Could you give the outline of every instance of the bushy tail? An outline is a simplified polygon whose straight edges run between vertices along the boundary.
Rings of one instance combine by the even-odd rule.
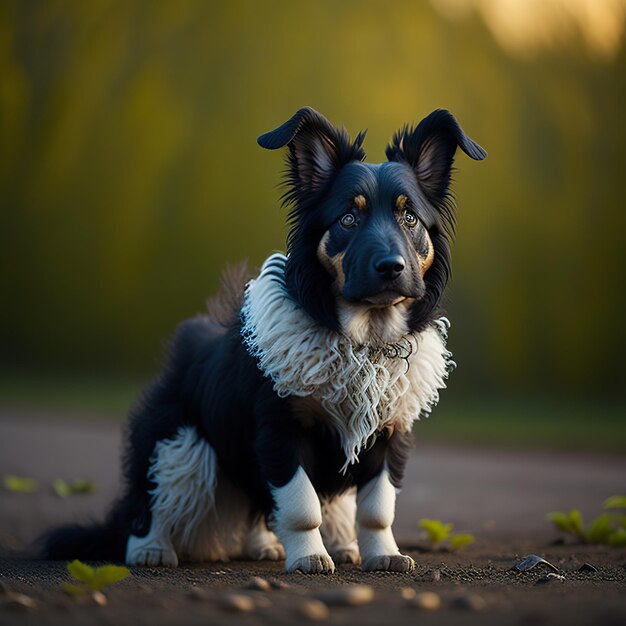
[[[37,541],[38,552],[46,559],[55,560],[100,560],[124,562],[127,541],[130,533],[130,521],[125,513],[127,508],[123,499],[115,505],[105,522],[88,525],[71,524],[52,529],[41,536]]]

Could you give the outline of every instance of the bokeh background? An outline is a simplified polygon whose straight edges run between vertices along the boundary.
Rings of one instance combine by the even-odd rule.
[[[420,437],[492,444],[626,451],[626,397],[624,393],[626,217],[624,194],[626,126],[626,0],[493,0],[245,2],[93,0],[89,2],[2,0],[0,7],[0,181],[1,235],[0,416],[34,413],[122,419],[137,390],[156,373],[164,353],[163,343],[179,321],[203,310],[205,298],[216,289],[221,266],[246,258],[258,265],[274,249],[284,249],[285,214],[279,203],[282,155],[259,149],[255,137],[285,121],[299,106],[311,105],[353,134],[366,127],[368,160],[381,161],[392,132],[406,122],[416,122],[436,107],[450,108],[469,135],[489,151],[489,159],[479,164],[459,155],[457,162],[458,231],[447,308],[453,324],[450,343],[459,365],[436,413],[419,431]]]

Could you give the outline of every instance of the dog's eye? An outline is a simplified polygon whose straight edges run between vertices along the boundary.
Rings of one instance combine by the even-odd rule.
[[[343,215],[339,220],[342,226],[346,228],[350,228],[356,225],[357,221],[356,218],[353,213],[350,212]]]
[[[413,211],[406,209],[405,209],[403,213],[403,220],[406,225],[410,227],[414,227],[417,223],[418,220],[416,215]]]

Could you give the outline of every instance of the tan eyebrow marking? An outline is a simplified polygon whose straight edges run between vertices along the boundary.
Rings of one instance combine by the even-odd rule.
[[[408,201],[408,197],[405,195],[399,195],[396,200],[396,208],[399,210],[404,210]]]
[[[360,194],[354,197],[354,204],[356,208],[360,211],[364,211],[366,207],[367,201],[366,203],[366,198],[361,194]]]

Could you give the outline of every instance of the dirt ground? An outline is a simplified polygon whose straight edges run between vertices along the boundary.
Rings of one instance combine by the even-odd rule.
[[[0,624],[227,624],[289,624],[317,619],[330,624],[457,624],[626,624],[626,550],[569,544],[554,545],[555,533],[545,521],[546,511],[580,508],[588,518],[599,514],[604,497],[626,491],[626,458],[435,446],[419,442],[409,464],[405,488],[399,497],[395,532],[401,546],[416,559],[416,570],[413,574],[363,573],[355,566],[341,566],[333,576],[284,575],[281,563],[229,562],[168,569],[134,569],[131,577],[107,590],[108,604],[104,607],[66,597],[59,588],[69,579],[63,562],[43,562],[25,556],[25,550],[37,534],[52,524],[100,516],[115,493],[119,478],[119,423],[74,421],[58,417],[0,412],[0,474],[28,475],[39,480],[42,488],[35,495],[0,491]],[[416,523],[421,516],[453,522],[457,531],[474,533],[477,542],[457,553],[426,551]],[[61,499],[49,487],[54,478],[94,480],[99,490],[93,494]],[[539,566],[524,573],[510,570],[520,557],[533,552],[553,562],[565,579],[539,583],[548,571]],[[372,586],[374,598],[360,606],[345,606],[345,599],[329,597],[323,594],[357,584]],[[413,606],[407,590],[436,592],[442,607],[432,612]],[[263,592],[246,588],[254,575],[271,582],[276,587]],[[15,607],[12,592],[26,593],[36,604],[34,608]],[[585,561],[597,567],[597,572],[578,572]],[[238,602],[250,611],[235,611],[231,605]],[[322,600],[329,611],[314,603],[314,599]]]

